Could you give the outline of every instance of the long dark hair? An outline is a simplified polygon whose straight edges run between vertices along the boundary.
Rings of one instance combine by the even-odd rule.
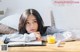
[[[36,19],[38,23],[38,30],[42,36],[43,32],[44,34],[43,29],[44,24],[42,18],[38,12],[37,10],[33,9],[28,9],[24,11],[20,17],[19,24],[19,28],[18,26],[19,31],[19,35],[20,34],[28,33],[25,27],[26,27],[26,21],[28,16],[32,14],[35,16]],[[32,13],[31,12],[32,10]]]

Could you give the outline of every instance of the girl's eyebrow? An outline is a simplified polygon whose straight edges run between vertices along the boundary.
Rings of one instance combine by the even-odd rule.
[[[33,20],[36,20],[36,18],[33,18]]]

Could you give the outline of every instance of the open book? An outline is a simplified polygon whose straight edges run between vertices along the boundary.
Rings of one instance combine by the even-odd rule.
[[[9,42],[8,45],[10,47],[12,47],[15,46],[13,47],[18,46],[45,46],[45,44],[41,41],[33,41],[31,42]]]

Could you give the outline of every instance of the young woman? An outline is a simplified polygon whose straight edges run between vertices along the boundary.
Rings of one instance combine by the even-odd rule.
[[[54,28],[52,27],[44,27],[44,24],[42,18],[38,12],[37,10],[33,9],[28,9],[24,11],[21,16],[19,22],[19,26],[18,30],[19,28],[19,33],[18,34],[14,34],[6,36],[4,42],[8,42],[17,41],[24,41],[24,40],[28,42],[28,41],[39,40],[41,41],[42,40],[42,36],[46,36],[48,34],[53,34],[54,32]]]
[[[26,34],[34,33],[37,39],[41,39],[41,35],[45,34],[44,33],[43,26],[43,21],[40,15],[36,10],[32,9],[29,9],[24,12],[23,13],[20,18],[20,19],[19,23],[20,21],[19,26],[19,34],[21,34],[28,33]]]

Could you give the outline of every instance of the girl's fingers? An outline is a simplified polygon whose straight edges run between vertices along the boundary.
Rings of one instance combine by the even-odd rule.
[[[34,32],[36,36],[36,40],[41,41],[42,40],[41,37],[40,32]]]

